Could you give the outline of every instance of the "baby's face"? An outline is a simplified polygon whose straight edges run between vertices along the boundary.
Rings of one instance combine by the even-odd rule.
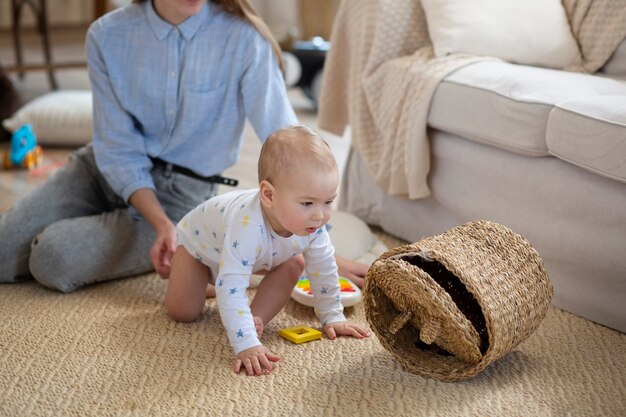
[[[276,197],[274,211],[275,219],[279,224],[281,230],[274,231],[282,236],[289,236],[293,234],[300,236],[305,236],[314,232],[327,223],[330,218],[333,208],[333,204],[337,196],[338,178],[337,170],[322,171],[304,168],[293,175],[279,182],[276,186]]]

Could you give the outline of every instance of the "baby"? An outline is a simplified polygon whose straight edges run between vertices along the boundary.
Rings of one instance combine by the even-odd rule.
[[[269,136],[262,148],[258,164],[259,189],[229,192],[208,200],[186,215],[177,225],[177,249],[174,255],[165,300],[166,311],[177,321],[193,321],[200,315],[204,307],[207,284],[214,284],[220,314],[236,357],[234,371],[238,374],[243,368],[250,376],[273,370],[272,362],[280,360],[259,342],[265,326],[285,305],[304,267],[310,279],[315,311],[328,337],[334,340],[338,334],[361,338],[371,334],[365,326],[347,322],[343,314],[334,251],[325,226],[331,215],[339,180],[338,168],[329,146],[315,131],[304,126],[283,128]],[[252,273],[266,273],[250,306],[246,292]]]

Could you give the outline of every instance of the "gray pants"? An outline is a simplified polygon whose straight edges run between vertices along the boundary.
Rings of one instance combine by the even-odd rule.
[[[55,173],[41,186],[16,203],[12,209],[0,215],[0,283],[17,282],[33,277],[44,286],[64,292],[70,292],[86,285],[148,272],[154,270],[148,253],[156,236],[150,224],[137,214],[133,216],[127,203],[113,191],[97,168],[91,146],[86,146],[73,153],[67,165]],[[170,219],[176,223],[189,211],[202,202],[216,194],[216,185],[161,168],[154,168],[151,173],[155,183],[157,197]]]

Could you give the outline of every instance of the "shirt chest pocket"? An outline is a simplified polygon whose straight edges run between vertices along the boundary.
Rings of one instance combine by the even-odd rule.
[[[180,113],[185,121],[186,128],[194,132],[203,132],[211,129],[213,123],[222,118],[227,114],[228,108],[225,104],[229,101],[227,95],[228,87],[224,84],[215,88],[207,90],[194,90],[185,92],[182,98]]]

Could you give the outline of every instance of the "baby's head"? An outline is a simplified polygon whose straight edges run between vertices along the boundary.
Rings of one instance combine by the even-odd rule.
[[[315,130],[302,126],[293,126],[276,131],[270,135],[262,147],[258,167],[259,185],[263,209],[276,233],[287,236],[291,234],[304,235],[309,234],[325,224],[328,220],[332,211],[332,204],[336,197],[339,178],[338,168],[330,147]]]
[[[264,143],[259,157],[258,172],[259,183],[265,180],[277,186],[281,180],[299,174],[305,168],[314,172],[338,172],[337,164],[330,148],[317,132],[310,128],[302,125],[297,125],[278,130],[270,135]]]

